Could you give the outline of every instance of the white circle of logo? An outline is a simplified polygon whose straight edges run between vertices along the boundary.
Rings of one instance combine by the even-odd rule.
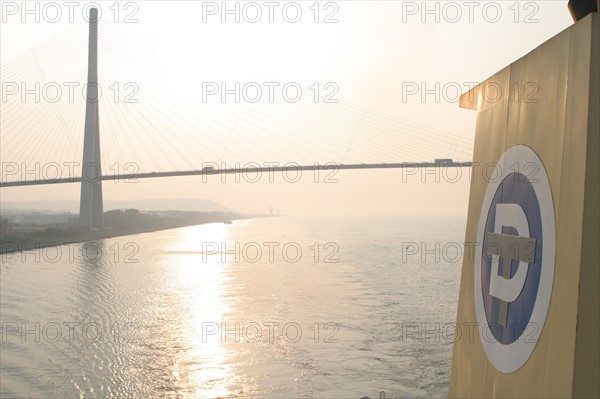
[[[484,197],[478,226],[474,265],[474,300],[481,341],[488,358],[497,370],[504,373],[511,373],[522,367],[532,354],[544,326],[552,291],[555,262],[555,218],[552,194],[547,174],[542,161],[532,149],[524,145],[518,145],[507,150],[496,166],[496,175],[489,181]]]

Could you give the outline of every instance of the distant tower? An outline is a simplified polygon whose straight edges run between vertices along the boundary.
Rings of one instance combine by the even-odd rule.
[[[100,138],[99,133],[99,111],[98,104],[99,98],[97,65],[98,17],[98,12],[97,8],[91,8],[89,18],[89,46],[88,69],[88,82],[86,100],[86,109],[84,133],[84,141],[80,203],[80,214],[79,219],[81,227],[94,228],[103,228],[103,204],[101,176]]]

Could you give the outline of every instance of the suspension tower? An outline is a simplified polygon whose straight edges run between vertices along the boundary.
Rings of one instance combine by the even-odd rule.
[[[98,12],[97,8],[91,8],[89,16],[89,44],[88,67],[88,82],[86,96],[86,109],[84,133],[84,140],[80,202],[80,213],[79,218],[80,226],[92,229],[103,228],[103,203],[101,175],[100,137],[99,126],[99,97],[97,64],[98,58],[97,52],[98,30]]]

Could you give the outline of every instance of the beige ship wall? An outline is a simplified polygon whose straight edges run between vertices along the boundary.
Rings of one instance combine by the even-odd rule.
[[[555,212],[556,232],[555,267],[552,292],[545,324],[531,356],[521,368],[511,373],[502,373],[490,362],[483,348],[479,332],[469,335],[467,326],[477,321],[474,299],[474,258],[466,256],[463,264],[457,321],[463,332],[454,347],[449,396],[462,398],[501,397],[562,398],[576,396],[600,397],[599,386],[599,263],[600,234],[598,229],[599,185],[598,160],[600,156],[598,115],[600,111],[598,81],[598,14],[594,13],[581,20],[498,73],[482,84],[462,96],[460,106],[478,111],[473,162],[483,165],[489,162],[497,162],[508,149],[519,144],[527,145],[536,152],[545,166],[551,189]],[[465,242],[482,242],[476,235],[487,183],[480,167],[474,166],[471,189]],[[495,82],[503,88],[503,96],[497,101],[483,101],[483,89]]]
[[[578,397],[596,398],[600,397],[600,369],[599,365],[600,351],[600,312],[598,306],[600,299],[600,230],[599,224],[600,216],[600,197],[599,193],[600,171],[600,73],[600,55],[598,39],[600,35],[598,22],[592,26],[594,38],[591,65],[590,90],[590,108],[586,158],[587,168],[584,207],[584,215],[582,254],[577,332],[576,342],[573,396]]]

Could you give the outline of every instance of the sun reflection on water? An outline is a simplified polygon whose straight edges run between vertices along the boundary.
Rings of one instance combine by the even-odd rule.
[[[215,326],[220,324],[226,314],[231,311],[228,287],[230,264],[222,261],[220,256],[207,256],[202,254],[203,242],[228,243],[230,226],[215,223],[198,226],[181,230],[181,236],[175,247],[169,248],[176,255],[170,257],[176,264],[172,265],[177,272],[178,284],[182,288],[181,297],[181,305],[188,319],[184,324],[189,327],[182,334],[182,344],[186,348],[172,373],[182,380],[186,392],[182,392],[185,396],[190,395],[197,397],[226,397],[236,394],[229,388],[236,383],[230,380],[235,374],[232,368],[232,354]]]

